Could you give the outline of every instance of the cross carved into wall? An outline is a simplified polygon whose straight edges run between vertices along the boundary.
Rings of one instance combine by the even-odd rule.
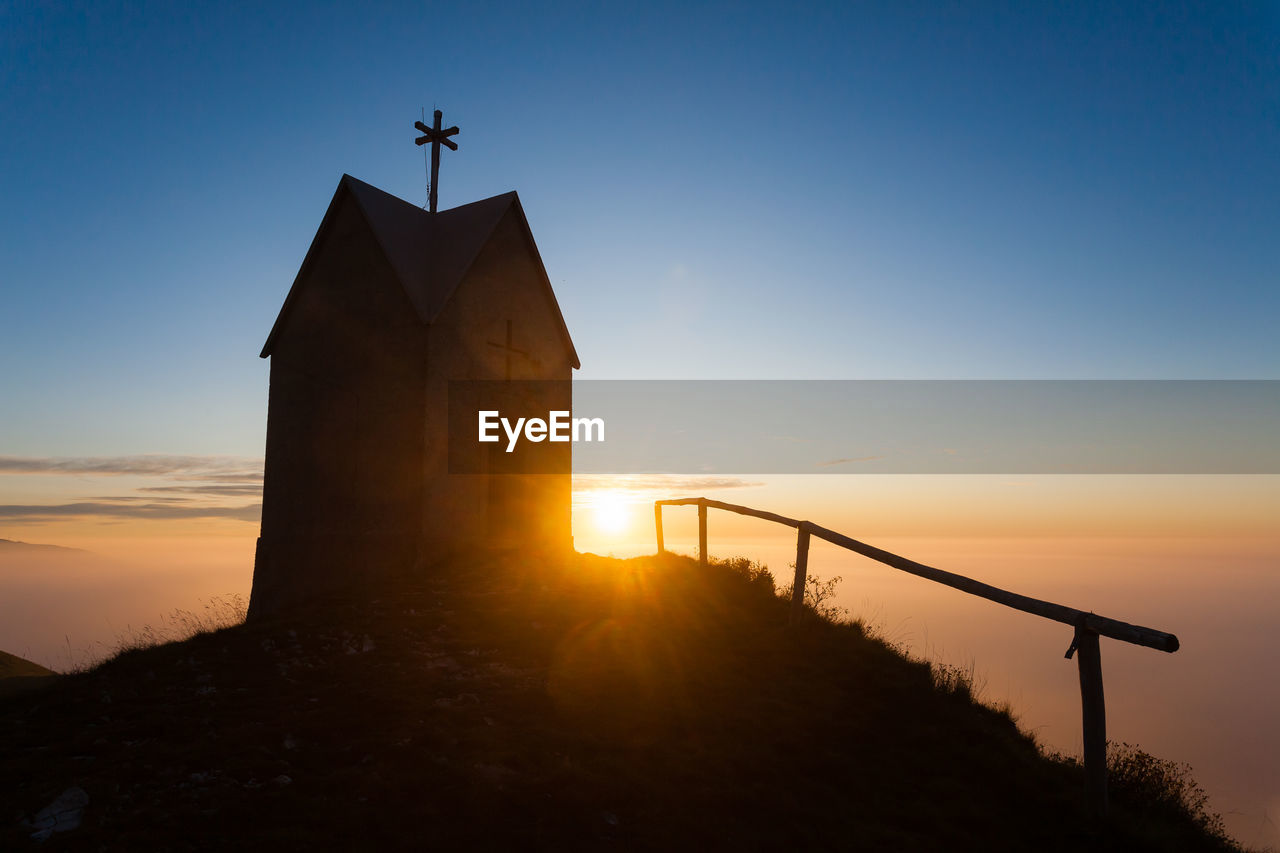
[[[505,351],[505,380],[509,382],[512,377],[512,354],[518,354],[527,357],[530,355],[527,351],[520,349],[514,347],[512,343],[513,336],[512,325],[512,321],[508,318],[506,325],[505,343],[487,341],[489,345]]]

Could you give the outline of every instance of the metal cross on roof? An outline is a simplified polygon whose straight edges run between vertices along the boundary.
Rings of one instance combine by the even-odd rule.
[[[437,210],[437,188],[440,158],[440,145],[442,144],[456,152],[458,145],[447,137],[459,134],[459,128],[455,126],[445,129],[441,129],[442,119],[442,111],[434,110],[434,127],[429,127],[420,121],[414,122],[414,127],[425,134],[414,139],[418,146],[431,142],[431,170],[429,190],[429,211],[434,214]]]

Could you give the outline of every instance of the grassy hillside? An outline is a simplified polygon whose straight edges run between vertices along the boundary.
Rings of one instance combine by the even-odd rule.
[[[24,658],[0,651],[0,698],[14,695],[44,686],[49,681],[57,677],[53,671]]]
[[[0,700],[0,753],[8,800],[0,810],[0,848],[23,849],[32,830],[18,824],[74,786],[87,795],[82,824],[54,841],[76,849],[197,849],[226,846],[260,849],[486,847],[702,849],[1226,850],[1157,785],[1145,792],[1117,790],[1113,817],[1101,825],[1087,819],[1080,768],[1046,759],[1005,715],[972,702],[961,681],[940,679],[854,627],[811,618],[792,631],[769,577],[741,564],[703,567],[678,556],[623,561],[584,557],[550,565],[520,561],[451,567],[422,589],[386,591],[370,603],[328,602],[320,615],[227,629],[179,643],[128,652],[88,673],[66,677],[39,693]]]
[[[0,651],[0,680],[12,678],[49,676],[55,674],[53,671],[31,661],[5,652]]]

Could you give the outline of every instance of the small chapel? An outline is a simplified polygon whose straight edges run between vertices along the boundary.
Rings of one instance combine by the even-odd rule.
[[[465,434],[450,434],[450,386],[467,381],[518,384],[543,398],[531,402],[543,411],[571,409],[571,375],[580,364],[518,196],[512,192],[442,211],[435,211],[440,143],[456,150],[436,113],[435,128],[415,123],[434,150],[429,211],[347,175],[342,177],[260,355],[271,360],[262,514],[249,612],[250,620],[288,608],[315,595],[377,585],[381,580],[425,575],[435,563],[461,553],[498,548],[546,551],[571,549],[569,450],[525,473],[494,444],[472,449],[462,474],[456,462]]]

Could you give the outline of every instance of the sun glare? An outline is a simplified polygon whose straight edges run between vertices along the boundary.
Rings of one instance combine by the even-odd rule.
[[[623,495],[616,492],[602,492],[591,496],[593,522],[600,532],[608,534],[618,534],[626,530],[629,525],[629,515],[627,503]]]

